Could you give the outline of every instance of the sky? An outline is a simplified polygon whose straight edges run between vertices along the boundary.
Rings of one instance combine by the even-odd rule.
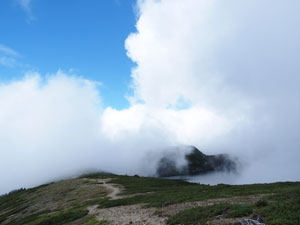
[[[105,0],[101,1],[5,0],[0,3],[0,174],[1,181],[0,194],[21,187],[29,187],[65,177],[74,176],[89,170],[103,170],[121,174],[155,176],[157,163],[166,152],[172,151],[178,156],[181,163],[187,150],[186,145],[194,145],[206,154],[225,153],[238,160],[238,172],[234,174],[219,174],[201,178],[203,182],[237,184],[300,180],[300,119],[300,88],[300,29],[300,2],[296,0],[248,0],[244,1],[196,0]]]
[[[28,71],[40,72],[43,76],[49,73],[54,73],[59,69],[67,71],[94,81],[100,82],[104,104],[120,108],[128,106],[127,100],[123,97],[126,93],[130,93],[129,85],[130,81],[130,72],[134,64],[126,55],[124,48],[124,42],[130,32],[134,32],[136,17],[134,12],[135,0],[89,0],[86,4],[79,0],[73,1],[61,1],[55,0],[51,1],[29,0],[3,0],[0,4],[0,25],[1,29],[0,54],[0,81],[7,81],[20,78]],[[3,49],[9,49],[13,52],[7,52]]]

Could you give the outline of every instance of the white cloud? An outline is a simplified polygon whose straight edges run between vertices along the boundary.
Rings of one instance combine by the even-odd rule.
[[[7,67],[15,67],[17,64],[16,59],[11,57],[7,57],[3,56],[4,57],[0,57],[0,65]]]
[[[25,13],[27,17],[28,21],[29,22],[30,22],[35,19],[34,15],[33,15],[31,7],[32,3],[32,0],[17,0],[18,3],[21,8]]]
[[[24,11],[28,13],[29,12],[31,11],[31,6],[30,8],[31,0],[18,0],[19,5],[21,6]]]
[[[102,107],[98,89],[98,82],[94,82],[58,71],[57,73],[48,75],[44,78],[38,73],[29,73],[21,80],[12,81],[4,84],[0,84],[0,175],[1,179],[0,194],[16,188],[33,186],[62,177],[75,175],[87,169],[99,169],[122,174],[152,174],[156,171],[148,169],[153,167],[154,161],[147,164],[150,168],[144,166],[147,152],[164,148],[168,143],[160,129],[154,126],[147,126],[138,130],[142,132],[138,136],[129,124],[132,121],[126,121],[126,116],[117,118],[116,126],[121,124],[124,130],[128,126],[127,132],[118,134],[118,138],[114,139],[114,130],[106,129],[107,123],[109,128],[114,127],[113,112],[111,117],[104,116],[109,110]],[[125,120],[122,124],[121,119]]]
[[[292,158],[299,156],[300,141],[296,138],[300,128],[299,120],[300,104],[298,100],[300,96],[299,86],[300,70],[298,60],[300,56],[300,30],[295,28],[299,26],[300,16],[298,12],[300,8],[298,1],[293,0],[283,1],[259,0],[238,2],[234,1],[188,0],[145,0],[138,3],[140,17],[137,22],[137,32],[130,35],[126,41],[127,55],[138,64],[132,73],[134,95],[131,99],[133,108],[139,102],[144,102],[149,109],[145,114],[152,114],[157,111],[164,111],[166,116],[159,116],[161,124],[169,123],[165,127],[170,128],[175,135],[177,141],[204,146],[207,152],[224,151],[237,154],[249,162],[262,157],[264,161],[257,161],[251,165],[257,175],[260,162],[269,170],[260,175],[260,180],[300,179],[295,169],[299,170],[298,162]],[[181,99],[189,103],[186,110],[175,110]],[[248,179],[255,182],[255,174],[253,171],[244,181]],[[292,166],[279,169],[278,164],[288,163]]]
[[[19,56],[19,53],[18,53],[14,50],[4,45],[0,44],[0,53],[5,54],[3,55],[16,56],[14,57]]]
[[[127,134],[131,134],[137,136],[148,133],[150,136],[152,131],[164,135],[160,138],[166,139],[164,140],[171,145],[186,144],[198,144],[205,145],[209,143],[219,136],[229,132],[235,126],[229,118],[224,117],[212,111],[197,107],[194,107],[184,110],[165,109],[151,108],[145,104],[134,104],[129,109],[121,110],[117,110],[110,108],[105,109],[102,118],[102,130],[113,140],[117,140],[120,138],[127,138]],[[152,136],[156,138],[157,134]]]
[[[0,193],[7,191],[20,186],[28,186],[41,183],[59,176],[72,174],[87,164],[87,158],[95,155],[96,149],[91,149],[98,134],[100,118],[99,117],[100,106],[98,93],[93,83],[79,78],[71,77],[67,76],[60,71],[55,75],[51,75],[45,81],[37,74],[31,74],[22,80],[0,85],[0,150],[0,157],[1,159],[0,170],[1,183],[6,185],[1,185]],[[88,162],[92,161],[91,157]]]
[[[20,54],[14,50],[4,45],[0,44],[0,65],[7,67],[15,67],[19,65],[21,65],[17,62],[17,58],[20,57]]]

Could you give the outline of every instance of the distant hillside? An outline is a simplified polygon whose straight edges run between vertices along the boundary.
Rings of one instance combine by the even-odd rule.
[[[158,176],[163,177],[177,176],[186,175],[197,175],[211,172],[215,171],[219,171],[236,172],[236,163],[234,160],[230,159],[228,155],[224,154],[214,155],[206,155],[194,146],[190,146],[191,152],[185,155],[185,157],[187,164],[183,166],[178,166],[176,163],[176,159],[171,153],[166,156],[162,157],[159,161],[157,167],[157,172]]]
[[[189,183],[182,180],[172,180],[157,178],[133,176],[121,176],[110,174],[97,174],[85,175],[79,178],[56,182],[29,189],[20,189],[0,197],[0,224],[18,225],[23,224],[42,225],[59,224],[85,224],[89,225],[94,224],[184,224],[287,224],[294,225],[299,224],[300,206],[300,182],[290,182],[266,184],[240,185],[226,185],[222,184],[213,186]]]

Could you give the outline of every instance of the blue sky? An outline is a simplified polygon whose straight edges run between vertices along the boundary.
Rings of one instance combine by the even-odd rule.
[[[1,0],[0,5],[0,58],[2,58],[0,65],[0,81],[4,82],[22,78],[27,71],[35,71],[44,75],[48,73],[54,73],[59,69],[67,72],[71,70],[77,75],[102,83],[100,90],[104,106],[111,106],[119,109],[129,106],[124,96],[130,93],[130,72],[134,64],[127,56],[124,43],[128,35],[135,30],[136,17],[135,12],[135,0],[90,0],[86,1],[74,0],[53,0],[49,1],[29,0]]]

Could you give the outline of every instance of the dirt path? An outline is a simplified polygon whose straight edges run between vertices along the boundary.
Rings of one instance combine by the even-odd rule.
[[[157,208],[143,208],[143,205],[137,205],[121,206],[102,209],[98,209],[98,205],[94,205],[87,208],[90,215],[96,215],[96,219],[99,221],[107,220],[109,222],[106,224],[117,225],[123,225],[127,224],[142,225],[146,224],[149,225],[162,225],[166,224],[167,217],[163,217],[159,215],[155,215]],[[107,183],[112,179],[97,179],[97,181],[101,187],[103,187],[108,191],[107,197],[113,200],[118,199],[131,197],[136,195],[126,195],[120,196],[117,194],[121,193],[124,188],[122,186],[110,183]]]
[[[140,225],[162,225],[166,224],[167,217],[163,217],[155,214],[155,213],[157,209],[155,208],[143,208],[143,205],[131,205],[127,206],[123,206],[101,209],[99,210],[97,215],[96,218],[98,221],[107,220],[109,225],[123,225],[127,224]]]
[[[106,196],[112,199],[111,200],[119,199],[123,197],[124,196],[118,196],[119,192],[120,194],[123,188],[121,186],[114,184],[110,183],[106,183],[112,180],[108,178],[109,179],[97,179],[97,182],[102,183],[101,186],[105,188],[107,191],[108,189],[109,194]]]

